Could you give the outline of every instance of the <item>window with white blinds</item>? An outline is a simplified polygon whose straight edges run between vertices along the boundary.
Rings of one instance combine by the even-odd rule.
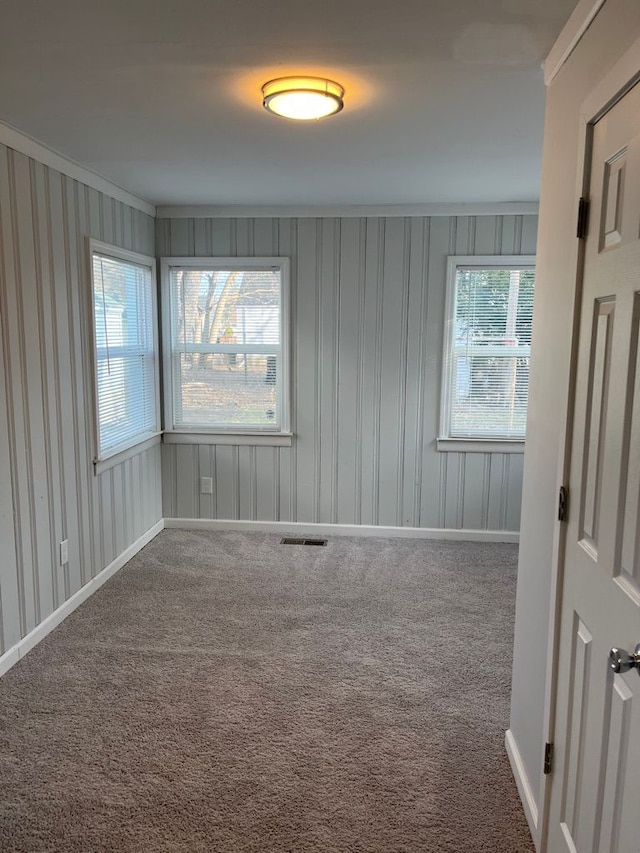
[[[444,364],[441,437],[452,439],[523,440],[525,435],[528,394],[534,284],[533,257],[449,258],[446,345]]]
[[[155,263],[152,259],[92,241],[90,242],[93,296],[94,348],[97,424],[97,460],[104,459],[145,440],[159,432],[158,373]]]
[[[288,375],[286,328],[288,290],[286,258],[231,259],[184,259],[168,258],[162,264],[165,337],[170,341],[165,360],[165,375],[167,408],[166,427],[175,431],[282,432],[288,430]]]

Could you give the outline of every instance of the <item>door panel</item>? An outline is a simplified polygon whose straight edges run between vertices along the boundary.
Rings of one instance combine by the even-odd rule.
[[[622,204],[624,193],[625,168],[627,151],[624,149],[605,164],[605,185],[603,195],[603,210],[601,220],[601,248],[610,248],[622,242]]]
[[[615,675],[608,665],[608,652],[613,646],[633,651],[640,638],[640,344],[640,86],[636,86],[593,127],[590,192],[592,217],[586,248],[571,449],[570,493],[576,511],[570,511],[565,544],[555,737],[557,764],[552,778],[548,844],[549,853],[640,853],[640,678],[635,670]]]
[[[598,522],[600,513],[602,484],[601,479],[606,430],[606,421],[615,303],[613,299],[596,299],[593,313],[594,317],[590,346],[591,354],[591,363],[589,375],[587,411],[587,428],[584,445],[583,482],[581,497],[581,541],[592,550],[592,556],[597,559]]]
[[[634,293],[629,354],[629,375],[625,421],[620,482],[621,482],[622,503],[619,518],[620,529],[617,536],[618,546],[616,557],[616,574],[625,578],[632,585],[636,592],[640,592],[640,443],[637,438],[640,433],[640,350],[639,346],[640,316],[640,291]]]
[[[569,728],[567,733],[568,751],[565,772],[562,818],[563,832],[568,843],[573,843],[579,823],[579,811],[582,798],[582,790],[584,775],[583,759],[584,755],[584,741],[586,734],[587,701],[586,692],[591,663],[592,635],[576,613],[574,616],[574,629],[570,669],[572,681],[569,696]]]
[[[624,796],[628,752],[632,745],[630,740],[633,709],[633,693],[622,676],[612,673],[609,679],[605,720],[605,737],[604,741],[605,759],[604,774],[601,780],[602,792],[600,796],[601,808],[598,853],[618,853],[620,841],[622,807]]]

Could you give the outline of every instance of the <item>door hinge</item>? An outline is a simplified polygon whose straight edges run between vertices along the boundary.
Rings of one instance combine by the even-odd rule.
[[[577,230],[577,235],[578,239],[585,239],[587,236],[589,213],[589,201],[583,197],[580,197],[578,205]]]
[[[558,513],[557,517],[559,522],[566,522],[568,514],[568,494],[569,496],[568,488],[560,485],[558,499]]]
[[[544,757],[544,763],[543,772],[545,776],[551,774],[553,767],[553,763],[554,743],[545,742]]]

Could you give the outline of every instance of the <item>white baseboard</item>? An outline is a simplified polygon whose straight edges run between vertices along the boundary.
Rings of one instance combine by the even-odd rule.
[[[165,528],[196,530],[226,530],[266,532],[297,535],[305,534],[309,535],[414,538],[484,542],[494,542],[515,543],[519,542],[519,533],[514,531],[427,528],[367,525],[325,524],[298,522],[253,521],[218,519],[164,518]]]
[[[0,658],[0,677],[5,673],[66,618],[72,612],[117,572],[164,528],[164,521],[162,518],[98,574],[83,586],[16,644],[6,651]]]
[[[89,581],[17,643],[0,656],[0,677],[14,665],[120,569],[164,528],[253,531],[314,535],[414,538],[465,541],[518,543],[520,534],[512,531],[447,529],[362,525],[326,524],[295,522],[283,522],[166,518],[160,520],[97,575]]]
[[[515,739],[510,728],[505,735],[505,746],[524,811],[536,849],[539,849],[538,807]]]

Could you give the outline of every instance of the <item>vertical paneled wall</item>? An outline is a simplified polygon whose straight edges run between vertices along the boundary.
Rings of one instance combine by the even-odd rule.
[[[89,236],[151,255],[154,251],[154,219],[5,146],[0,147],[0,655],[33,629],[161,518],[160,447],[155,446],[95,477],[92,462],[95,453],[90,332],[90,285],[85,237]],[[69,563],[62,568],[59,563],[59,542],[69,539]]]
[[[518,530],[522,479],[521,454],[440,452],[436,451],[442,362],[446,263],[448,254],[535,254],[536,216],[479,216],[467,217],[244,219],[158,219],[157,252],[165,256],[290,256],[292,263],[292,420],[294,436],[292,448],[172,444],[163,446],[163,510],[166,517],[266,520],[425,527]],[[214,495],[200,495],[199,477],[214,477]]]

